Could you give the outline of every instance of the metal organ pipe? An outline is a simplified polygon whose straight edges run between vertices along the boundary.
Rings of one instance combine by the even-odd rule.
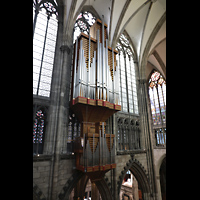
[[[90,32],[89,34],[89,48],[88,46],[89,50],[88,61],[88,81],[87,94],[87,98],[89,98],[90,90],[90,44],[91,46],[90,42],[91,44],[90,37]]]
[[[102,99],[102,45],[103,44],[99,43],[99,48],[100,46],[99,53],[99,62],[98,60],[99,64],[99,99]]]
[[[97,29],[96,34],[96,42],[92,39],[90,33],[87,39],[83,34],[83,38],[79,37],[76,41],[75,48],[75,53],[74,70],[74,74],[73,81],[74,79],[73,90],[73,98],[80,96],[93,99],[100,99],[104,101],[108,101],[115,104],[119,104],[119,81],[118,83],[119,75],[119,64],[117,61],[116,71],[115,66],[114,60],[115,53],[113,48],[108,47],[108,39],[105,39],[104,17],[102,15],[102,34],[100,37],[100,29]],[[91,46],[92,48],[95,42],[97,46],[96,51],[91,51]],[[87,58],[86,59],[83,52],[88,52]],[[84,49],[88,47],[90,49]],[[86,67],[88,62],[88,68]],[[110,62],[111,66],[108,66]],[[102,42],[99,41],[102,40]]]
[[[119,80],[118,82],[119,78],[119,69],[118,62],[117,60],[116,74],[116,80],[118,81],[115,81],[116,85],[115,89],[116,91],[116,104],[119,104]]]
[[[108,78],[109,74],[108,59],[108,41],[106,38],[106,42],[105,55],[105,73],[106,71],[105,76],[105,81],[106,79],[105,83],[106,81],[105,85],[106,89],[107,99],[105,97],[105,100],[109,101],[108,98]]]
[[[99,68],[99,63],[100,51],[99,36],[99,30],[97,30],[97,99],[99,99],[99,85],[100,87],[99,82],[99,73],[100,75],[99,71],[100,67]]]
[[[84,60],[85,62],[84,57],[84,51],[81,47],[81,95],[79,96],[84,96],[84,87],[83,83],[84,77]]]
[[[82,49],[81,51],[82,47],[82,39],[80,42],[79,56],[78,71],[78,80],[77,78],[78,82],[78,95],[76,96],[80,96],[81,94],[81,72],[82,58],[82,54],[81,56],[82,52]]]
[[[113,69],[113,77],[112,88],[113,102],[111,103],[115,103],[115,92],[114,94],[115,90],[115,86],[114,88],[115,84],[114,85],[115,81],[115,77],[114,76],[115,72],[114,61],[114,51],[112,47],[112,59],[113,67],[112,65]]]
[[[104,59],[105,61],[104,52],[104,17],[102,14],[102,57],[101,55],[102,59],[102,63],[101,61],[102,65],[102,100],[105,100],[104,95]]]
[[[92,99],[96,99],[96,95],[95,97],[96,91],[96,51],[94,51],[94,56],[92,64],[92,69],[93,67],[91,77],[91,97]]]
[[[74,80],[73,93],[73,98],[77,97],[75,95],[76,79],[76,73],[77,59],[77,54],[78,42],[78,38],[76,41],[75,54],[75,58],[74,71]]]

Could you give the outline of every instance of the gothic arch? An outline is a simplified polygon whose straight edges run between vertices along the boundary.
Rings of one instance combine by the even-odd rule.
[[[68,200],[69,198],[69,196],[73,189],[81,178],[84,176],[84,173],[80,171],[76,170],[78,171],[74,171],[76,172],[74,173],[73,174],[68,180],[62,189],[62,190],[58,196],[58,199],[61,200]]]
[[[122,182],[125,176],[127,171],[130,170],[133,174],[139,183],[140,183],[143,194],[145,196],[150,194],[150,189],[148,176],[144,167],[138,160],[133,158],[133,154],[132,157],[126,164],[123,171],[121,171],[121,175],[119,177],[119,181],[117,182],[118,196],[120,193]]]
[[[164,74],[154,66],[152,70],[150,72],[147,77],[149,77],[147,79],[147,83],[151,77],[152,74],[156,71],[158,71],[164,78],[165,81],[165,74]]]
[[[75,187],[79,180],[85,176],[85,173],[84,173],[80,171],[76,170],[74,173],[68,180],[62,189],[62,190],[58,196],[58,200],[68,200],[69,198],[69,196],[73,189]],[[113,198],[109,187],[105,179],[103,177],[103,179],[96,181],[95,182],[96,185],[101,195],[102,199],[107,200],[113,200]]]
[[[40,188],[34,183],[33,184],[33,200],[46,200],[46,198]]]
[[[166,155],[162,160],[162,162],[159,168],[160,186],[162,199],[162,200],[166,200]]]
[[[156,171],[158,175],[159,173],[159,171],[162,164],[164,162],[166,166],[166,153],[162,155],[159,159],[157,163]]]
[[[75,14],[74,11],[75,13],[76,1],[72,1],[71,8],[70,6],[70,11],[68,16],[75,16],[72,18],[68,18],[67,20],[67,24],[65,30],[65,34],[66,36],[64,37],[69,38],[70,36],[71,41],[73,41],[74,25],[78,16],[81,12],[87,11],[94,15],[97,18],[101,19],[101,18],[97,12],[93,7],[94,6],[88,5],[84,5],[86,2],[86,0],[83,0],[83,1],[80,6],[78,10],[77,10]]]

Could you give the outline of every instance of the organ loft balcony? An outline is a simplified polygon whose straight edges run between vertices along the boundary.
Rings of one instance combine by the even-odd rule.
[[[97,172],[99,172],[99,176],[111,169],[116,167],[114,159],[115,140],[114,137],[116,136],[110,133],[105,133],[106,120],[116,112],[121,110],[121,106],[119,104],[119,68],[116,59],[117,51],[108,46],[108,41],[106,31],[107,25],[98,18],[90,29],[90,34],[88,35],[81,33],[74,43],[74,51],[72,77],[71,98],[71,108],[81,123],[81,136],[76,139],[74,149],[76,157],[76,167],[77,169],[90,174],[91,179],[95,171],[96,177],[98,177]]]

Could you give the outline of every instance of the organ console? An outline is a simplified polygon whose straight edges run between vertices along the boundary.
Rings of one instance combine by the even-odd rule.
[[[121,106],[119,104],[119,68],[116,59],[117,51],[108,46],[108,41],[106,33],[107,24],[98,19],[96,21],[90,29],[90,34],[88,35],[81,33],[74,43],[74,49],[71,95],[71,108],[78,118],[81,123],[81,136],[76,138],[74,149],[76,157],[76,167],[77,169],[90,174],[92,178],[92,172],[102,172],[104,173],[109,170],[116,167],[114,156],[115,141],[114,139],[115,135],[110,133],[105,133],[106,120],[116,112],[121,110]]]

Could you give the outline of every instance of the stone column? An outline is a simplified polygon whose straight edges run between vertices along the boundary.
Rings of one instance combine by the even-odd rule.
[[[56,44],[55,50],[54,63],[52,75],[52,79],[50,97],[50,103],[48,115],[48,123],[45,135],[44,146],[43,154],[53,154],[55,146],[55,138],[57,130],[58,122],[58,116],[60,97],[60,93],[61,77],[62,73],[61,69],[62,61],[62,52],[60,51],[60,47],[62,43],[63,33],[63,28],[62,9],[63,9],[60,5],[59,10],[58,26]]]
[[[67,153],[67,127],[68,123],[69,103],[69,99],[71,76],[72,54],[72,48],[73,50],[72,41],[72,37],[64,37],[67,39],[63,42],[63,14],[64,6],[60,6],[58,25],[57,41],[56,46],[54,64],[52,79],[50,102],[49,115],[49,121],[45,137],[44,145],[44,149],[43,153],[52,155],[52,159],[49,180],[49,190],[48,199],[57,199],[57,187],[58,179],[59,171],[58,173],[59,165],[59,160],[60,154]]]
[[[157,188],[158,196],[157,194],[158,198],[156,199],[161,200],[162,200],[162,196],[160,182],[160,175],[157,174],[156,176]]]
[[[132,186],[133,195],[134,199],[133,197],[134,200],[139,200],[138,188],[138,184],[137,180],[133,177],[132,178],[133,181]]]
[[[153,200],[157,200],[157,189],[155,175],[154,163],[152,162],[154,161],[153,157],[153,149],[150,127],[149,115],[148,102],[148,98],[147,83],[146,79],[140,79],[139,82],[139,100],[140,104],[139,106],[140,110],[141,126],[141,147],[142,149],[145,148],[147,152],[146,155],[147,161],[147,165],[150,183],[150,198]]]
[[[57,199],[57,193],[56,187],[58,179],[59,159],[60,154],[65,153],[67,153],[67,142],[66,144],[67,138],[67,129],[69,110],[69,96],[71,69],[71,62],[72,60],[71,55],[72,57],[71,50],[69,50],[73,48],[68,45],[61,45],[60,49],[62,53],[61,78],[60,88],[59,99],[59,103],[57,127],[55,134],[55,138],[54,157],[53,156],[54,163],[53,170],[52,195],[52,199]]]

